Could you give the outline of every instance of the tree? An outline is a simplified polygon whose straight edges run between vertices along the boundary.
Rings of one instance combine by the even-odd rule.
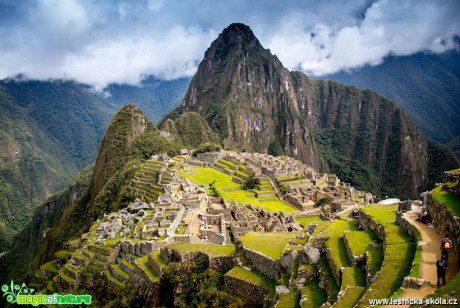
[[[251,174],[246,180],[244,184],[243,183],[243,188],[247,190],[249,190],[253,189],[260,184],[260,182],[259,178],[256,178],[254,174]]]
[[[315,207],[319,207],[325,205],[330,204],[332,200],[331,199],[330,197],[325,197],[320,199],[315,203]]]

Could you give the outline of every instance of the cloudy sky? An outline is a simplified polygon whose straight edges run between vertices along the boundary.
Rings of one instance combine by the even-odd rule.
[[[287,0],[133,0],[129,1],[97,0],[0,0],[0,79],[21,74],[33,79],[72,79],[93,85],[100,89],[111,83],[123,83],[136,84],[149,74],[164,80],[193,75],[206,49],[224,28],[233,22],[242,22],[250,26],[263,45],[277,55],[286,67],[317,76],[360,67],[367,64],[373,65],[380,64],[387,55],[408,55],[422,51],[439,53],[456,48],[455,42],[460,34],[460,0],[421,1],[396,0],[386,1],[350,0],[303,1]]]

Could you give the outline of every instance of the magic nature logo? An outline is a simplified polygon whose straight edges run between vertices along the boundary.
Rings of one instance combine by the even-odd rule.
[[[28,288],[25,283],[19,284],[15,284],[12,279],[10,285],[2,285],[3,298],[6,296],[6,301],[12,304],[27,305],[31,305],[35,306],[42,305],[90,305],[92,301],[91,295],[76,295],[70,294],[62,295],[55,293],[51,295],[41,294],[33,294],[34,290],[33,288]]]

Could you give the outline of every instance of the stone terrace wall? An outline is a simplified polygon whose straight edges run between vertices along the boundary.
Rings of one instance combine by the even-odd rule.
[[[396,214],[396,220],[399,225],[410,235],[415,238],[416,243],[422,240],[420,237],[420,234],[418,230],[415,225],[404,217],[402,212],[398,211]]]
[[[246,247],[243,247],[243,252],[246,258],[251,261],[255,268],[262,273],[267,276],[276,280],[281,277],[282,269],[280,263],[265,255],[259,252],[250,249]]]
[[[352,265],[361,265],[366,263],[366,254],[360,255],[354,255],[349,246],[347,235],[348,232],[344,232],[344,240],[347,253],[348,256],[352,263]]]
[[[454,217],[450,211],[443,205],[437,202],[429,194],[428,199],[428,210],[429,214],[432,218],[433,222],[432,222],[435,227],[442,232],[442,234],[448,233],[453,243],[453,249],[457,254],[458,258],[458,262],[460,262],[460,217]]]
[[[325,247],[324,251],[330,268],[336,281],[339,286],[341,285],[341,274],[342,276],[341,268],[338,267],[335,263],[331,255],[330,249],[327,247]]]
[[[231,294],[242,298],[243,299],[252,299],[253,303],[259,305],[263,305],[265,296],[269,294],[269,290],[260,286],[255,285],[243,280],[233,277],[225,275],[224,278],[225,287],[225,291]]]
[[[364,229],[369,230],[369,229],[374,231],[381,240],[385,242],[386,236],[384,227],[381,225],[370,216],[365,213],[366,212],[360,211],[359,212],[359,221],[361,225]]]
[[[235,261],[233,256],[211,256],[204,253],[198,251],[194,252],[189,252],[185,253],[168,247],[161,248],[161,255],[166,263],[175,262],[194,262],[199,256],[205,255],[209,263],[209,267],[214,270],[222,272],[226,272],[235,266]]]

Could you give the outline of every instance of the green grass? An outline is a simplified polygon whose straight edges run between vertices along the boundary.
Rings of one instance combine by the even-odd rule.
[[[222,245],[204,244],[190,243],[180,242],[176,242],[169,245],[168,244],[168,248],[177,250],[177,251],[185,253],[194,252],[201,252],[210,256],[232,256],[235,252],[235,247],[232,245]]]
[[[335,301],[340,290],[340,288],[335,279],[326,259],[326,258],[322,257],[319,262],[319,266],[320,270],[325,274],[327,284],[326,288],[327,296],[327,300],[331,303]],[[318,306],[313,306],[316,307]]]
[[[119,287],[124,288],[125,286],[125,284],[120,281],[115,277],[113,275],[109,269],[105,269],[104,272],[107,278],[118,285]]]
[[[135,260],[135,264],[143,271],[152,282],[155,282],[159,280],[159,278],[150,266],[149,267],[148,260],[148,255],[145,255],[145,256],[138,258]]]
[[[307,227],[310,222],[321,221],[322,221],[321,217],[319,216],[311,216],[307,217],[295,218],[295,221],[303,225],[305,226],[303,227]]]
[[[370,298],[388,298],[394,294],[400,287],[404,278],[409,274],[416,250],[416,246],[412,237],[407,234],[401,226],[397,225],[394,221],[396,206],[371,205],[370,207],[361,209],[367,213],[384,226],[386,234],[386,244],[384,260],[378,278],[365,293],[359,304],[361,306],[366,306]]]
[[[456,195],[453,193],[449,191],[441,191],[441,186],[437,186],[431,193],[432,196],[435,201],[442,204],[443,205],[455,216],[460,216],[460,198]]]
[[[397,220],[396,219],[396,214],[398,207],[397,205],[386,205],[372,204],[368,206],[360,209],[367,214],[368,214],[374,218],[379,224],[384,225],[389,222]]]
[[[444,286],[441,287],[436,290],[436,292],[428,296],[427,298],[437,298],[442,297],[447,299],[450,298],[455,298],[459,300],[460,300],[460,273],[456,273],[458,274],[448,283]],[[430,307],[432,306],[427,306]]]
[[[259,272],[254,270],[248,271],[238,266],[237,265],[224,275],[236,278],[261,287],[266,288],[269,292],[270,296],[273,297],[275,292],[275,286],[276,284],[274,280],[270,279]]]
[[[306,307],[319,307],[323,304],[328,300],[328,294],[323,288],[319,287],[319,282],[318,278],[313,278],[305,287],[301,289],[301,298],[307,298]]]
[[[370,231],[355,231],[347,232],[347,236],[348,244],[350,248],[354,255],[362,255],[366,253],[366,250],[369,254],[367,260],[367,264],[369,268],[369,272],[373,275],[379,270],[382,265],[383,259],[383,248],[382,244],[377,236],[374,232],[369,230]],[[373,242],[374,246],[370,246]]]
[[[58,269],[57,265],[57,261],[55,260],[50,262],[49,262],[42,265],[40,268],[41,269],[56,273],[60,270]]]
[[[182,171],[181,172],[184,177],[197,184],[206,185],[214,181],[215,181],[214,186],[227,201],[235,201],[244,204],[250,204],[255,207],[259,207],[265,210],[272,211],[281,211],[288,213],[298,212],[298,210],[286,203],[278,199],[275,201],[271,201],[261,202],[255,197],[254,193],[242,189],[231,191],[224,191],[225,189],[240,188],[241,185],[232,181],[232,176],[231,176],[213,168],[201,167],[187,167],[186,172]]]
[[[244,247],[260,252],[274,259],[275,261],[279,261],[284,249],[293,236],[293,233],[283,233],[277,232],[268,233],[250,232],[240,238],[240,240]]]
[[[71,251],[63,250],[61,251],[59,251],[55,253],[55,255],[58,259],[62,259],[66,258],[72,254],[72,252]]]
[[[286,294],[279,295],[279,299],[276,305],[277,308],[300,308],[300,302],[299,304],[301,292],[297,291],[291,291],[290,293]]]
[[[365,287],[366,285],[366,274],[365,270],[360,267],[352,266],[354,267],[346,267],[343,269],[342,278],[342,289],[344,289],[348,286],[352,286]]]
[[[330,249],[332,258],[335,264],[336,264],[340,267],[346,267],[351,266],[351,262],[348,257],[344,240],[343,239],[343,235],[344,231],[349,231],[358,230],[357,224],[353,221],[335,220],[330,223],[329,227],[324,230],[322,234],[326,237],[329,238],[326,242],[326,246]]]
[[[364,255],[365,253],[370,247],[369,245],[373,243],[379,239],[373,231],[351,231],[346,233],[346,237],[348,242],[348,244],[351,250],[354,255]]]
[[[334,307],[354,307],[364,293],[365,292],[365,288],[361,287],[350,287],[345,290],[345,292],[340,298],[333,306]]]

